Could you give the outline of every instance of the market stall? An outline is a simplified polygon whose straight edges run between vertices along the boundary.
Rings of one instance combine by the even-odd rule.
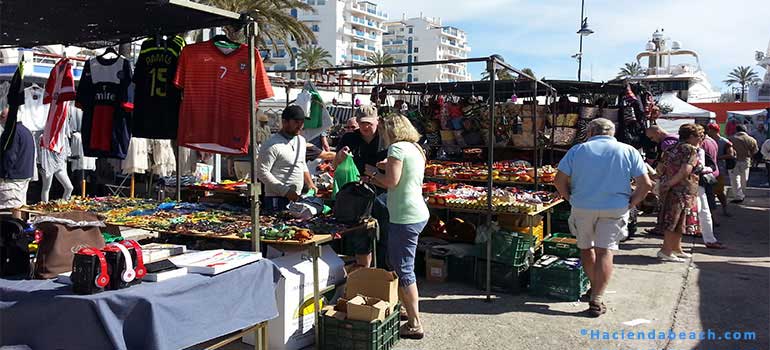
[[[52,281],[35,281],[3,282],[2,294],[15,296],[17,302],[9,312],[3,312],[3,346],[13,335],[16,344],[34,344],[41,339],[53,340],[56,344],[69,343],[66,337],[81,336],[87,331],[96,343],[109,342],[95,347],[130,347],[141,341],[149,348],[183,347],[246,328],[250,332],[255,332],[262,346],[266,346],[265,321],[276,316],[274,298],[258,295],[257,290],[270,293],[279,275],[270,261],[263,260],[238,270],[234,273],[211,277],[188,275],[164,284],[148,284],[117,292],[84,297],[67,296],[70,292],[66,287],[54,286]],[[163,45],[163,51],[178,44],[174,34],[196,29],[226,26],[245,28],[249,39],[248,52],[244,53],[251,64],[242,64],[242,70],[247,68],[251,88],[245,95],[251,106],[246,123],[256,124],[255,105],[255,23],[249,17],[185,0],[168,0],[148,2],[110,1],[45,1],[32,6],[19,2],[2,2],[0,10],[3,14],[3,29],[0,35],[0,46],[29,47],[53,44],[73,45],[92,48],[109,47],[104,55],[112,53],[110,60],[125,61],[111,46],[147,37],[164,40],[168,39],[169,45]],[[81,325],[76,333],[62,334],[69,327],[60,327],[63,323],[51,322],[50,316],[43,320],[35,320],[27,326],[17,322],[25,317],[6,316],[21,314],[49,315],[43,310],[31,312],[22,306],[33,308],[50,308],[50,303],[39,304],[39,296],[53,297],[54,304],[70,309],[73,316],[85,317],[81,309],[96,303],[113,303],[110,299],[124,297],[137,304],[164,303],[178,304],[178,308],[168,308],[166,313],[151,315],[169,322],[151,322],[156,328],[155,337],[147,337],[145,320],[125,316],[119,309],[102,310],[102,314],[92,314],[89,320],[116,320],[103,325],[60,318],[62,322]],[[216,289],[233,289],[247,291],[248,297],[235,297],[241,303],[249,303],[250,307],[240,308],[238,312],[221,307],[208,313],[209,318],[193,324],[182,325],[185,332],[196,333],[183,339],[174,339],[181,334],[173,328],[180,319],[200,319],[183,315],[191,310],[199,310],[198,302],[203,299],[214,299],[226,294]],[[107,139],[84,144],[91,148],[103,150],[108,157],[123,157],[129,139],[121,139],[112,144]],[[123,96],[122,90],[110,90],[111,94],[88,100],[90,83],[100,84],[97,78],[79,83],[78,106],[92,106],[95,101]],[[165,287],[176,290],[175,286],[190,288],[197,284],[209,285],[213,288],[191,288],[199,293],[180,294],[172,301],[153,298],[164,294]],[[251,208],[246,214],[252,232],[259,232],[258,200],[251,200]],[[17,332],[6,327],[11,324],[39,330],[42,323],[53,327],[42,338],[20,328]],[[115,64],[122,70],[116,74],[122,83],[131,79],[131,72]],[[110,132],[109,127],[84,130],[84,140],[89,140],[89,133]],[[116,109],[113,128],[129,120],[117,114],[123,112]],[[259,250],[259,235],[255,234],[249,239],[252,249]],[[215,327],[200,328],[216,318],[223,318]],[[250,187],[250,198],[255,198],[258,193],[256,188]],[[113,247],[123,249],[123,255],[128,259],[127,249],[122,245]],[[127,311],[135,308],[130,303],[125,305]],[[250,139],[254,139],[254,128],[250,128]],[[133,279],[132,275],[123,275],[124,280]],[[120,107],[127,110],[133,106],[124,104]],[[181,299],[188,300],[196,305],[182,303]],[[98,279],[96,287],[105,287]],[[118,317],[110,317],[112,311]],[[73,340],[72,344],[82,344]]]

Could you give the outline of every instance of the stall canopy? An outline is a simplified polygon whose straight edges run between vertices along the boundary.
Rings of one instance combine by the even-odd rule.
[[[765,115],[768,113],[768,109],[757,109],[755,110],[749,110],[731,111],[727,111],[728,114],[733,114],[745,116],[749,117]]]
[[[195,29],[237,24],[240,14],[185,0],[41,0],[33,3],[26,1],[0,1],[0,45],[12,47],[30,47],[54,44],[75,45],[96,48],[128,41],[154,34],[175,34]]]
[[[674,92],[664,92],[661,96],[657,104],[660,106],[668,106],[672,108],[672,111],[662,116],[662,118],[686,118],[690,119],[697,118],[715,118],[715,113],[709,111],[692,105],[678,98]]]

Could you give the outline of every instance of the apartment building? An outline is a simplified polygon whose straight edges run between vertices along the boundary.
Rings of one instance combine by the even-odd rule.
[[[468,38],[465,32],[455,27],[442,25],[440,19],[421,17],[389,22],[385,24],[387,30],[383,37],[383,51],[395,57],[396,63],[404,63],[453,59],[461,59],[469,57],[471,49],[468,43]],[[471,76],[467,69],[467,64],[448,64],[437,66],[420,66],[399,68],[399,73],[394,81],[401,82],[439,82],[466,81],[471,80]]]
[[[316,39],[313,44],[325,49],[333,56],[329,61],[335,65],[366,64],[368,55],[382,51],[382,40],[388,15],[376,3],[369,1],[339,0],[304,0],[315,9],[315,13],[304,11],[292,10],[291,14],[304,23],[315,33]],[[274,70],[291,69],[296,65],[291,59],[288,50],[297,50],[296,44],[278,42],[281,47],[277,52],[270,52],[268,68]]]

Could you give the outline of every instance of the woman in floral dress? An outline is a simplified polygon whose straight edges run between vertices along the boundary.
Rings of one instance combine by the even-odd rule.
[[[661,176],[660,185],[661,208],[659,212],[658,223],[664,231],[664,239],[663,244],[657,255],[662,261],[682,262],[691,256],[682,250],[681,241],[683,234],[694,235],[699,233],[697,202],[698,194],[698,170],[699,162],[697,150],[703,138],[704,133],[703,128],[695,124],[683,124],[679,130],[679,142],[664,153],[660,171]]]

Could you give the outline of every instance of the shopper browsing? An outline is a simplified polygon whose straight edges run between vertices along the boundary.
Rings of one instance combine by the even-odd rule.
[[[736,164],[734,169],[730,170],[730,177],[734,198],[733,203],[742,203],[745,198],[745,189],[747,186],[752,157],[758,152],[758,146],[756,140],[748,134],[745,126],[741,124],[736,126],[736,133],[730,139],[736,152]]]
[[[591,283],[589,307],[588,312],[591,317],[598,317],[607,311],[602,298],[613,271],[613,251],[618,249],[620,240],[626,235],[630,208],[636,207],[644,198],[652,187],[645,164],[640,153],[631,146],[619,142],[614,138],[615,128],[613,122],[599,117],[588,124],[588,141],[571,148],[559,164],[555,184],[561,196],[570,202],[572,209],[569,221],[571,231],[577,238],[584,269]],[[631,179],[635,180],[636,189],[632,190]]]
[[[408,318],[408,323],[401,333],[402,338],[420,339],[425,335],[419,317],[419,298],[414,267],[418,238],[429,218],[429,212],[422,195],[422,185],[426,160],[424,152],[417,142],[421,137],[406,117],[399,115],[390,115],[384,119],[380,125],[380,134],[388,150],[384,176],[375,171],[368,174],[374,184],[387,189],[387,202],[390,224],[388,242],[388,258],[390,265],[398,275],[402,298]]]
[[[707,134],[714,140],[716,141],[718,146],[717,153],[717,165],[719,173],[717,177],[717,183],[713,187],[713,192],[719,200],[722,210],[723,215],[730,216],[727,210],[728,204],[725,191],[725,186],[729,180],[729,169],[735,168],[735,154],[731,141],[720,135],[720,126],[716,123],[710,123],[706,129]],[[710,208],[713,212],[716,206]]]
[[[334,163],[335,168],[347,157],[351,156],[360,174],[367,174],[366,165],[373,167],[387,158],[387,151],[381,148],[378,130],[379,119],[376,108],[372,106],[361,106],[356,112],[355,124],[349,122],[347,125],[356,125],[358,129],[351,132],[347,132],[341,139],[338,146],[338,151]],[[371,242],[367,234],[353,234],[345,236],[353,248],[357,264],[362,267],[370,267],[372,260],[372,251]],[[373,216],[381,225],[381,237],[386,241],[387,233],[388,213],[385,194],[381,193],[376,199],[372,212]]]
[[[9,145],[4,151],[0,151],[0,210],[20,208],[26,204],[27,192],[30,180],[33,176],[35,147],[32,134],[20,121],[11,126],[8,120],[9,109],[5,102],[4,96],[0,96],[0,130],[2,145]],[[20,212],[14,212],[14,216],[19,216]],[[16,128],[14,132],[10,132],[12,128]]]
[[[699,170],[698,148],[703,137],[702,131],[694,124],[683,124],[679,130],[679,143],[664,153],[662,163],[660,167],[661,181],[660,187],[661,207],[658,218],[658,224],[664,229],[664,240],[662,246],[657,255],[662,261],[684,262],[683,258],[687,258],[691,256],[682,250],[681,244],[682,234],[695,235],[699,232],[698,208],[697,210],[698,194]]]
[[[712,138],[704,134],[698,152],[699,164],[702,168],[700,175],[698,191],[698,216],[703,240],[706,247],[713,249],[723,249],[726,247],[716,239],[714,232],[715,222],[712,214],[712,210],[716,205],[713,192],[714,182],[719,175],[719,171],[715,161],[718,151],[718,145]],[[703,126],[696,125],[699,132],[703,134]]]
[[[307,148],[305,139],[300,133],[305,121],[305,114],[301,107],[293,105],[283,110],[282,117],[282,128],[278,133],[271,136],[260,148],[257,166],[257,177],[265,186],[265,201],[264,205],[266,209],[283,209],[291,201],[295,201],[299,199],[304,184],[310,188],[315,189],[306,164],[306,152]]]

